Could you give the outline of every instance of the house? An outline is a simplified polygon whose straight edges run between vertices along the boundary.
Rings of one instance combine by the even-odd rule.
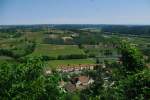
[[[72,79],[71,78],[71,83],[76,85],[76,87],[82,86],[86,86],[93,83],[95,81],[93,79],[88,77],[89,76],[78,76],[80,77],[76,77]]]
[[[73,92],[77,90],[81,90],[87,88],[87,86],[88,86],[94,82],[95,81],[91,78],[87,76],[78,76],[80,77],[75,77],[71,79],[68,83],[66,83],[63,81],[60,82],[60,88],[64,88],[67,92]]]
[[[85,76],[81,76],[77,78],[79,79],[78,80],[77,84],[81,85],[88,85],[89,79],[90,81],[89,77]],[[79,84],[79,83],[80,83],[81,84]]]

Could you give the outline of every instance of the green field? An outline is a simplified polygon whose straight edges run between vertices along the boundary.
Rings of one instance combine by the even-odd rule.
[[[69,65],[67,64],[71,65],[75,65],[78,64],[76,65],[81,64],[95,64],[95,61],[92,59],[74,59],[70,60],[53,60],[48,62],[47,65],[48,67],[55,68],[59,66],[57,65]]]
[[[85,54],[83,50],[78,48],[78,46],[74,45],[57,45],[43,44],[38,44],[35,50],[30,56],[43,56],[44,55],[52,57],[58,57],[59,55],[63,55],[78,54]]]

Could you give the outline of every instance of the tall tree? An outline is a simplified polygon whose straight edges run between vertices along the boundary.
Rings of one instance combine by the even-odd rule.
[[[150,81],[150,70],[146,70],[148,69],[144,70],[138,73],[133,75],[129,75],[126,79],[120,80],[119,84],[116,89],[115,94],[118,94],[117,98],[120,98],[122,100],[150,100],[150,83],[149,85]]]
[[[125,41],[122,41],[120,48],[121,52],[121,56],[122,54],[121,59],[121,60],[123,64],[125,71],[130,72],[132,72],[143,69],[145,65],[143,57],[141,53],[136,47],[129,43]]]

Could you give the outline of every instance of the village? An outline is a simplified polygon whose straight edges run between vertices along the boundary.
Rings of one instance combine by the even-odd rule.
[[[64,73],[78,73],[84,70],[95,70],[99,67],[105,68],[105,65],[103,64],[83,64],[75,65],[71,65],[67,64],[69,65],[59,65],[56,69],[57,72]],[[52,74],[52,70],[50,69],[46,69],[45,72],[46,75]]]
[[[105,69],[106,68],[105,64],[83,64],[75,65],[71,65],[67,64],[69,65],[59,65],[56,70],[58,72],[62,74],[67,74],[67,76],[68,80],[66,81],[65,82],[62,78],[60,82],[59,81],[59,86],[58,86],[64,93],[69,92],[73,92],[79,90],[79,91],[87,88],[92,84],[94,83],[94,79],[91,76],[87,75],[85,75],[81,74],[85,71],[93,71],[99,69],[97,68],[101,68]],[[53,72],[49,69],[45,71],[46,75],[51,75]],[[76,74],[76,76],[71,76],[74,74]],[[105,72],[109,73],[108,71]]]

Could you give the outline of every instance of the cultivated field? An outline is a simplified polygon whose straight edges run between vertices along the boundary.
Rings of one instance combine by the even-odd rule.
[[[74,45],[57,45],[43,44],[38,44],[35,50],[30,56],[41,56],[45,55],[51,57],[58,57],[60,55],[64,55],[79,54],[85,54],[83,50],[78,48],[78,46]]]

